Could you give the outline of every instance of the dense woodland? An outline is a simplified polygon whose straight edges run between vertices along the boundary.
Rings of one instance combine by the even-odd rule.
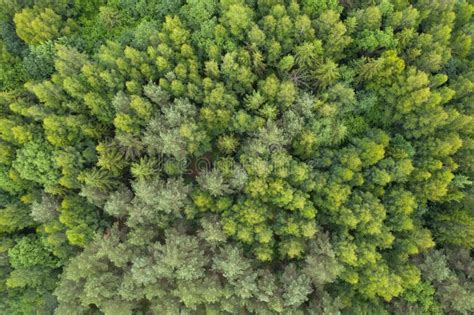
[[[467,0],[0,0],[0,314],[104,314],[109,315],[144,314],[472,314],[474,310],[474,192],[472,183],[474,166],[474,4]]]

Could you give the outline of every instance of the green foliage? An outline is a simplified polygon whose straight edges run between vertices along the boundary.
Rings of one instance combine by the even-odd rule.
[[[57,210],[59,206],[59,202],[54,196],[44,194],[39,202],[36,201],[32,203],[31,208],[31,217],[37,222],[42,223],[46,223],[52,221],[57,215]]]
[[[473,215],[473,43],[474,7],[470,1],[326,0],[142,0],[0,1],[0,288],[0,314],[457,314],[471,314],[474,310],[472,279]]]
[[[54,71],[54,64],[55,52],[54,47],[51,42],[46,42],[45,44],[37,46],[32,46],[28,55],[24,58],[23,62],[25,69],[26,75],[27,73],[29,79],[34,80],[41,80],[49,78]]]
[[[0,211],[0,233],[11,233],[16,231],[20,231],[25,228],[33,226],[33,220],[29,215],[29,211],[28,207],[23,204],[19,203],[12,203],[3,205]]]
[[[51,187],[57,184],[59,177],[59,172],[57,167],[54,162],[53,157],[52,147],[43,141],[36,140],[26,143],[21,150],[18,150],[16,159],[12,164],[22,178],[44,185],[46,187]]]
[[[474,247],[474,215],[472,210],[464,209],[456,209],[451,212],[444,211],[441,213],[437,214],[433,220],[433,227],[435,234],[441,243],[447,243],[470,248]]]
[[[41,44],[49,40],[55,39],[60,36],[62,24],[63,24],[61,17],[51,8],[40,9],[36,7],[32,8],[26,8],[15,14],[14,20],[17,34],[22,40],[28,44],[34,45]]]
[[[82,198],[75,196],[71,197],[67,196],[62,201],[58,210],[59,214],[59,221],[67,228],[66,237],[71,245],[84,246],[92,239],[94,231],[97,229],[99,222],[99,218],[95,208],[90,204],[89,204]]]
[[[11,53],[10,54],[7,39],[5,37],[4,41],[0,42],[0,89],[5,90],[11,90],[16,88],[25,78],[25,73],[21,66],[18,55],[21,55],[21,52],[16,55]],[[10,48],[13,49],[23,49],[21,48]]]
[[[39,265],[47,267],[55,267],[57,263],[54,258],[42,244],[40,240],[25,237],[17,241],[16,245],[10,249],[8,253],[9,257],[10,264],[13,268],[17,269],[22,268],[30,268]]]

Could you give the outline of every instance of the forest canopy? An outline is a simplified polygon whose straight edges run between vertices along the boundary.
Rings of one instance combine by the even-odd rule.
[[[0,0],[0,314],[91,314],[120,315],[143,314],[470,314],[474,313],[474,189],[474,4],[467,0]]]

